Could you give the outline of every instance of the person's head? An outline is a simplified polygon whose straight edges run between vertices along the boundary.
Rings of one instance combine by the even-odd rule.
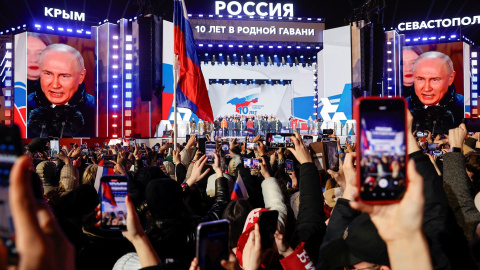
[[[401,49],[403,49],[403,85],[406,86],[412,86],[414,83],[413,70],[413,66],[418,57],[424,52],[418,47],[416,46],[405,46]]]
[[[29,32],[27,35],[27,80],[36,80],[40,77],[39,60],[41,54],[46,47],[51,44],[51,40],[47,36],[43,34]]]
[[[453,64],[450,58],[446,55],[440,52],[433,51],[424,53],[415,61],[413,68],[415,93],[423,104],[427,106],[433,106],[439,103],[448,90],[449,86],[453,83],[456,74],[453,68]]]
[[[82,184],[86,184],[89,185],[94,186],[96,176],[98,168],[98,165],[94,164],[90,165],[85,169],[82,179]]]
[[[86,74],[83,57],[81,55],[75,48],[65,44],[53,44],[46,47],[46,48],[42,53],[39,60],[40,70],[40,81],[42,90],[48,100],[55,105],[64,105],[71,99],[84,79]]]

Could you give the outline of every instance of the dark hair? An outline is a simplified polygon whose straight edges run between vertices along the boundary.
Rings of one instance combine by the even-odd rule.
[[[470,153],[466,155],[466,169],[473,174],[471,178],[475,192],[476,193],[480,192],[480,152],[470,152]]]
[[[232,201],[227,205],[222,217],[224,219],[229,220],[231,228],[230,239],[230,247],[232,248],[236,247],[239,238],[243,231],[244,226],[249,213],[254,209],[247,200],[242,199],[238,199]]]

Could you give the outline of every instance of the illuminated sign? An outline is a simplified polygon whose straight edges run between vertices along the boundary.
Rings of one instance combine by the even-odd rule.
[[[55,18],[60,17],[63,19],[70,20],[85,21],[85,13],[80,13],[72,11],[69,12],[65,10],[45,7],[44,10],[44,16],[47,17],[51,17]]]
[[[293,4],[286,4],[276,3],[278,4],[263,2],[256,3],[251,1],[245,2],[242,6],[241,2],[233,1],[227,3],[223,1],[215,1],[215,14],[219,16],[221,11],[227,11],[229,15],[237,16],[241,14],[249,16],[256,16],[254,15],[262,16],[293,17]]]
[[[467,26],[469,25],[480,24],[480,15],[470,17],[457,18],[449,19],[440,19],[425,21],[417,22],[419,21],[407,22],[403,22],[398,25],[397,29],[400,31],[419,30],[426,29],[430,29],[444,27]]]
[[[300,42],[319,43],[323,42],[323,31],[325,28],[324,23],[293,22],[285,21],[264,21],[242,20],[220,20],[198,19],[189,19],[191,25],[194,33],[195,40],[221,40],[244,41],[263,41],[267,40],[273,42]]]

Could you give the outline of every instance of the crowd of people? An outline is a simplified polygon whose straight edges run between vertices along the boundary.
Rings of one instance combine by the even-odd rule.
[[[426,132],[424,136],[410,130],[408,138],[407,190],[400,204],[370,205],[358,201],[359,192],[354,161],[356,156],[355,145],[348,143],[343,146],[336,139],[340,162],[339,170],[318,171],[310,150],[297,132],[290,138],[295,147],[284,149],[268,149],[259,135],[254,138],[256,149],[250,150],[234,139],[229,141],[228,152],[222,139],[217,139],[213,162],[209,165],[194,134],[185,144],[172,147],[172,142],[154,146],[138,145],[95,145],[86,151],[81,145],[62,146],[60,153],[50,156],[48,141],[37,137],[26,146],[26,153],[16,161],[10,176],[10,201],[16,234],[15,238],[19,266],[37,269],[196,269],[200,260],[195,258],[197,225],[203,222],[225,219],[230,222],[230,257],[220,264],[225,269],[304,269],[477,269],[479,261],[480,212],[473,201],[478,201],[480,178],[478,133],[469,134],[463,124],[444,135]],[[124,231],[106,231],[99,228],[102,217],[99,206],[101,199],[98,194],[99,176],[108,167],[114,174],[128,177],[127,212],[117,216],[126,227]],[[277,228],[271,246],[262,246],[258,215],[266,210],[278,210]],[[242,178],[248,196],[238,200],[232,196],[238,178]],[[260,159],[258,170],[244,167],[244,158]],[[4,269],[6,260],[3,244],[0,269]],[[285,162],[293,160],[293,169],[287,172]],[[107,162],[105,157],[114,155],[115,159]],[[432,155],[433,151],[442,152],[442,156]]]
[[[288,120],[283,122],[277,116],[271,115],[237,115],[229,116],[225,115],[215,119],[213,123],[204,121],[199,119],[198,124],[193,118],[190,122],[188,126],[187,134],[198,134],[202,135],[207,134],[212,134],[212,132],[217,136],[241,137],[248,134],[259,135],[257,134],[265,135],[268,133],[293,133],[293,131],[306,134],[322,134],[322,126],[323,122],[322,118],[314,119],[310,116],[305,123],[305,127],[302,132],[301,121],[297,118],[290,116]]]

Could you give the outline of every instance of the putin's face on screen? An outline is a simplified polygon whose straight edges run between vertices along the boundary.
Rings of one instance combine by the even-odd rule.
[[[450,72],[444,60],[439,58],[434,58],[432,59],[426,58],[418,61],[414,71],[414,84],[415,92],[421,102],[427,106],[433,106],[439,103],[448,90],[449,86],[453,83],[455,76],[455,71]]]
[[[45,53],[42,59],[40,69],[41,72],[40,77],[40,82],[42,90],[48,100],[54,105],[66,105],[76,92],[79,86],[85,78],[86,70],[79,70],[76,60],[75,55],[67,52],[49,51]]]

